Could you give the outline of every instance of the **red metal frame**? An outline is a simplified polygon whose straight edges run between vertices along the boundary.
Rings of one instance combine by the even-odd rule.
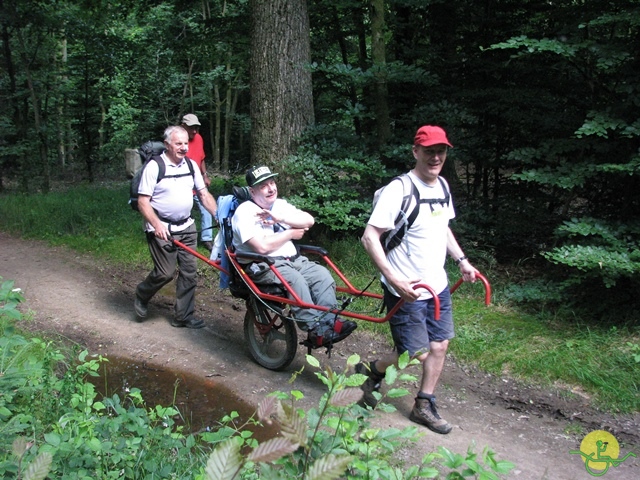
[[[486,277],[480,273],[476,271],[476,278],[482,282],[485,289],[485,305],[490,306],[492,293],[490,284]],[[450,293],[454,293],[463,282],[464,284],[464,280],[462,278],[457,281],[455,285],[450,288]]]
[[[376,317],[346,310],[341,310],[303,302],[277,270],[273,264],[269,265],[271,270],[281,282],[289,297],[285,297],[265,292],[245,273],[243,267],[238,261],[235,253],[227,252],[232,267],[240,274],[252,293],[262,300],[275,302],[332,313],[345,317],[377,323],[387,322],[403,304],[405,300],[401,300],[383,317]],[[320,257],[327,267],[334,272],[343,284],[336,287],[336,291],[354,296],[362,296],[381,300],[383,295],[371,292],[359,290],[353,286],[341,271],[322,250],[309,252]],[[222,265],[220,261],[213,261],[178,240],[173,240],[174,244],[208,264],[225,273],[230,274]],[[415,284],[414,289],[425,289],[432,294],[435,305],[435,319],[440,320],[440,304],[438,296],[432,288],[425,284]],[[485,304],[489,306],[491,299],[491,288],[487,279],[482,274],[476,273],[477,278],[483,283],[485,290]],[[463,282],[461,278],[450,290],[452,294]]]

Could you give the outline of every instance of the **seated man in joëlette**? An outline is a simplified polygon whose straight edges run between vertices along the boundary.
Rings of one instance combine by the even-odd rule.
[[[232,218],[233,242],[239,262],[245,264],[244,270],[256,284],[267,284],[280,283],[266,262],[248,262],[241,257],[241,253],[255,253],[266,256],[275,261],[274,265],[303,302],[331,308],[337,307],[335,282],[329,271],[324,267],[299,254],[292,240],[300,240],[315,221],[312,215],[295,207],[285,200],[278,198],[278,191],[274,179],[277,175],[264,165],[247,170],[246,179],[252,199],[240,204]],[[335,314],[313,309],[292,306],[291,310],[299,327],[308,333],[311,344],[316,347],[329,345],[344,339],[358,327],[354,321],[337,319]]]

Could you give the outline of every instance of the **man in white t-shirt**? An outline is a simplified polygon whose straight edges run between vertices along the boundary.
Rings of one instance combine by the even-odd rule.
[[[385,305],[389,311],[402,298],[405,302],[389,322],[395,346],[395,352],[372,362],[356,365],[356,371],[369,376],[362,387],[364,394],[363,403],[374,408],[379,398],[378,389],[388,366],[396,363],[399,355],[407,351],[411,357],[421,361],[423,368],[422,381],[409,419],[443,435],[451,431],[451,425],[438,414],[434,394],[444,363],[449,340],[454,337],[452,311],[447,276],[444,266],[447,253],[451,256],[459,267],[465,281],[475,281],[476,270],[468,261],[448,225],[455,215],[448,185],[439,175],[446,160],[448,147],[452,147],[443,128],[427,125],[417,130],[412,151],[416,161],[414,169],[407,174],[417,189],[421,200],[419,213],[398,246],[385,253],[380,239],[383,233],[392,230],[401,208],[404,186],[401,180],[391,181],[382,191],[362,237],[363,246],[381,273]],[[440,301],[440,320],[434,320],[434,301],[430,293],[423,289],[414,290],[413,286],[419,283],[426,284],[434,290]]]
[[[300,298],[303,302],[333,309],[337,308],[336,287],[334,279],[326,268],[299,254],[292,240],[300,240],[308,229],[313,225],[315,220],[310,214],[295,207],[283,199],[278,199],[278,192],[274,177],[278,176],[265,166],[252,167],[246,174],[246,179],[252,199],[240,204],[232,218],[233,242],[239,262],[245,262],[244,270],[256,284],[273,284],[279,281],[266,262],[250,262],[242,259],[242,253],[255,253],[270,257],[278,271]],[[308,340],[313,347],[328,346],[345,338],[354,331],[357,326],[353,321],[339,319],[334,314],[310,308],[299,308],[292,305],[291,309],[298,325],[301,329],[308,332]]]
[[[201,328],[205,326],[204,322],[194,317],[197,262],[197,258],[183,249],[174,247],[170,238],[178,240],[194,250],[197,243],[197,232],[193,220],[190,215],[193,205],[193,191],[195,190],[202,204],[214,217],[217,210],[216,202],[207,189],[201,173],[194,161],[186,157],[188,150],[188,132],[180,126],[169,126],[164,133],[165,152],[159,157],[165,168],[165,175],[158,181],[160,167],[158,162],[150,161],[144,168],[138,190],[138,203],[139,209],[144,218],[148,245],[155,267],[137,287],[134,308],[139,320],[147,316],[148,302],[163,286],[173,280],[177,267],[179,266],[176,288],[175,316],[171,323],[173,327]]]

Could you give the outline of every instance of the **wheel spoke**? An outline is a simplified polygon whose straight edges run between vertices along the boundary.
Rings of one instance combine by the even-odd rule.
[[[297,336],[295,324],[283,318],[277,313],[256,301],[251,299],[247,303],[247,313],[245,317],[245,337],[252,357],[261,365],[269,369],[278,370],[287,366],[294,359],[297,348]]]

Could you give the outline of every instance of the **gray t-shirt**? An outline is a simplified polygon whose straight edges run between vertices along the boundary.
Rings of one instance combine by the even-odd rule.
[[[177,166],[162,153],[161,157],[165,165],[165,177],[158,183],[157,179],[159,168],[157,162],[153,161],[147,164],[142,174],[138,190],[139,194],[151,196],[151,205],[160,217],[176,222],[189,218],[193,205],[193,190],[199,190],[207,187],[195,162],[185,157]],[[171,231],[181,231],[193,224],[193,218],[179,226],[171,226]],[[195,176],[192,176],[186,161],[192,161]],[[145,231],[154,231],[153,227],[145,221]],[[173,179],[173,175],[184,175]]]

